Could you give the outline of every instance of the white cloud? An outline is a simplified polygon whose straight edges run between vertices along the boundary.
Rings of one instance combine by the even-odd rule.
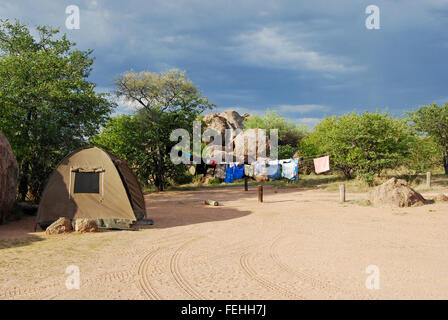
[[[289,36],[280,32],[278,28],[263,27],[260,31],[245,33],[240,35],[235,39],[240,43],[237,49],[246,62],[265,67],[268,66],[290,69],[304,69],[330,73],[334,72],[341,73],[359,71],[361,67],[351,66],[346,58],[328,55],[309,49],[305,43],[304,36],[297,35]]]
[[[322,119],[318,118],[296,118],[298,119],[294,119],[294,122],[298,124],[307,125],[307,126],[312,128],[316,126]]]
[[[302,114],[313,112],[317,111],[326,112],[330,111],[332,109],[329,107],[324,105],[314,104],[291,105],[284,104],[286,105],[281,105],[277,106],[278,110],[281,112],[294,112]]]

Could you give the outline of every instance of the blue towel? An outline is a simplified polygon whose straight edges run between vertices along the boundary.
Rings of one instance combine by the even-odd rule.
[[[226,168],[226,172],[225,183],[233,183],[234,181],[234,176],[233,169],[234,171],[233,167],[227,166]]]
[[[244,174],[244,166],[243,164],[240,168],[238,165],[236,165],[232,168],[234,169],[233,176],[234,174],[234,179],[242,179],[242,178]]]

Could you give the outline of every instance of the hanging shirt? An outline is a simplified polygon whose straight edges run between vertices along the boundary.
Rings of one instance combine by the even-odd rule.
[[[283,163],[282,166],[282,177],[292,180],[296,180],[297,178],[298,165],[294,162],[289,162],[291,163]]]
[[[314,159],[314,163],[315,169],[316,174],[324,173],[330,171],[330,165],[329,156],[325,156],[320,158]]]
[[[232,168],[234,168],[234,179],[242,179],[242,178],[244,174],[244,166],[245,168],[244,164],[240,165],[236,165]]]
[[[225,183],[232,183],[234,182],[234,178],[233,171],[234,171],[233,166],[230,166],[230,165],[226,167],[226,170]]]
[[[254,170],[254,176],[261,175],[267,175],[266,163],[264,162],[253,162]]]
[[[252,177],[254,176],[254,166],[252,165],[245,165],[244,168],[244,172],[245,176]]]

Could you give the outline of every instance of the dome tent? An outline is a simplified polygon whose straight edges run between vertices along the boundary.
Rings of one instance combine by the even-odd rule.
[[[66,157],[52,174],[45,188],[39,207],[36,222],[44,229],[50,224],[62,216],[73,220],[86,218],[97,220],[100,227],[128,227],[136,221],[144,218],[146,214],[144,197],[137,179],[130,169],[125,161],[97,147],[89,147],[75,152]]]

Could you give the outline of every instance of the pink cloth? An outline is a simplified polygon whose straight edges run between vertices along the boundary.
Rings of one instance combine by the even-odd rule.
[[[314,159],[314,163],[315,169],[316,174],[324,173],[330,171],[330,165],[329,156],[325,156],[320,158]]]

